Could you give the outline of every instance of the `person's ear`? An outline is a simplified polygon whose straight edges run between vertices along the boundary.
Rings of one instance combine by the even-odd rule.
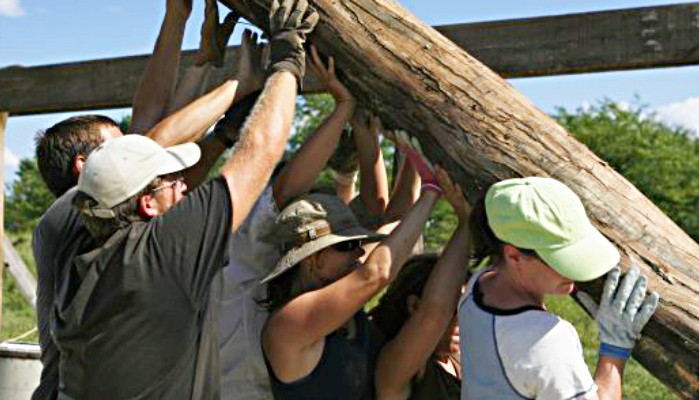
[[[147,194],[142,196],[138,200],[138,213],[143,217],[148,218],[152,218],[159,215],[159,211],[157,207],[157,201],[154,196]]]
[[[412,294],[407,296],[406,300],[406,304],[409,314],[412,315],[419,309],[420,298],[417,296]]]
[[[71,167],[71,171],[73,176],[77,179],[83,171],[85,162],[87,157],[86,156],[82,154],[78,154],[73,160]]]
[[[511,265],[517,265],[521,264],[524,259],[524,254],[520,251],[516,247],[509,244],[503,244],[503,256],[507,262]]]

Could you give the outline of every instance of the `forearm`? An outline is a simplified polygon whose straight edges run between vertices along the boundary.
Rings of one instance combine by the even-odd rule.
[[[408,159],[403,156],[391,199],[387,208],[384,219],[388,222],[399,218],[406,213],[415,202],[419,196],[421,182],[419,176]]]
[[[373,134],[364,126],[356,126],[354,132],[354,137],[356,145],[359,164],[360,178],[360,197],[367,208],[371,215],[379,217],[384,216],[389,199],[388,183],[383,156],[381,150],[378,140],[378,135]]]
[[[617,358],[602,356],[599,360],[597,366],[594,379],[598,387],[598,399],[603,400],[622,400],[622,380],[625,363],[625,361]]]
[[[290,73],[285,71],[273,74],[268,80],[265,87],[242,130],[241,137],[233,155],[221,169],[221,173],[228,182],[233,205],[233,230],[235,230],[244,219],[267,183],[274,167],[283,154],[294,115],[297,83],[295,77]]]
[[[338,182],[336,179],[335,184],[335,191],[337,196],[343,203],[348,204],[353,200],[356,195],[355,190],[355,182],[348,184],[342,182]]]
[[[349,102],[337,103],[335,110],[321,124],[305,142],[289,161],[279,175],[275,183],[274,192],[275,200],[279,206],[285,204],[288,200],[307,192],[312,188],[318,176],[324,168],[337,145],[343,129],[353,111],[353,104]]]
[[[160,121],[164,116],[173,94],[179,68],[180,53],[187,16],[180,12],[167,9],[155,46],[153,54],[148,62],[132,101],[133,112],[131,125],[129,131],[136,133],[143,133],[148,131]]]
[[[445,249],[436,264],[423,290],[421,298],[421,307],[424,303],[426,311],[436,319],[443,321],[445,328],[453,315],[462,285],[465,281],[470,253],[470,246],[468,221],[461,221],[451,237]]]
[[[202,96],[206,88],[212,67],[209,63],[200,66],[194,65],[187,69],[184,76],[178,85],[174,95],[168,106],[167,115],[185,106],[201,96]]]
[[[215,89],[191,103],[166,118],[147,133],[149,137],[165,147],[183,143],[198,141],[207,130],[222,116],[232,103],[237,89],[238,81],[228,80]]]
[[[383,277],[389,282],[393,279],[407,259],[410,255],[412,249],[420,235],[429,216],[433,207],[439,198],[438,194],[432,191],[424,191],[420,198],[414,206],[406,215],[401,222],[393,231],[390,236],[380,243],[371,253],[364,264],[364,267]]]

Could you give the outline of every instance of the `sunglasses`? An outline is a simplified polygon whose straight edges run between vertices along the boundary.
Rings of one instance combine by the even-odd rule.
[[[340,252],[350,252],[355,250],[361,247],[362,245],[362,241],[358,239],[354,239],[356,240],[350,240],[337,243],[333,245],[332,244],[333,250],[334,249]]]
[[[164,181],[164,183],[159,186],[156,187],[148,193],[153,194],[164,189],[177,186],[179,183],[184,182],[184,176],[180,176],[170,181]]]

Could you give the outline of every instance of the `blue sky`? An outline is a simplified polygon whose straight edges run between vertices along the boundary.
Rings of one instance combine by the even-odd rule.
[[[150,53],[165,9],[165,0],[140,0],[103,1],[75,0],[62,1],[36,0],[0,0],[0,68],[10,65],[30,66]],[[557,105],[573,110],[604,98],[632,104],[636,95],[667,122],[684,125],[699,132],[699,66],[625,72],[601,73],[543,78],[516,79],[509,81],[546,112],[552,112]],[[611,1],[591,0],[581,2],[569,0],[531,0],[525,1],[501,0],[479,1],[433,0],[398,0],[407,8],[426,22],[435,25],[528,17],[689,2],[688,1],[638,0]],[[33,155],[33,133],[75,113],[64,113],[26,117],[11,117],[7,126],[5,158],[5,180],[13,178],[18,159]],[[194,10],[189,21],[184,44],[184,48],[195,48],[198,44],[199,27],[202,20],[203,0],[194,0]],[[126,109],[99,111],[118,119],[130,111]],[[241,29],[237,29],[231,43],[238,43]]]

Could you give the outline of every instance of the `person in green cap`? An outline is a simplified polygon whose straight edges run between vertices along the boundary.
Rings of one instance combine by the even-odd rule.
[[[505,180],[491,186],[483,199],[475,204],[470,222],[476,258],[489,259],[489,266],[472,277],[460,301],[458,309],[462,366],[462,399],[621,399],[621,383],[624,366],[641,331],[657,307],[659,296],[655,292],[646,298],[647,281],[634,266],[620,283],[619,253],[612,243],[592,225],[578,196],[561,182],[551,178],[529,177]],[[572,325],[546,310],[545,295],[568,295],[574,290],[575,281],[590,281],[608,273],[596,319],[599,328],[600,348],[597,369],[593,380],[585,363],[579,338]]]

